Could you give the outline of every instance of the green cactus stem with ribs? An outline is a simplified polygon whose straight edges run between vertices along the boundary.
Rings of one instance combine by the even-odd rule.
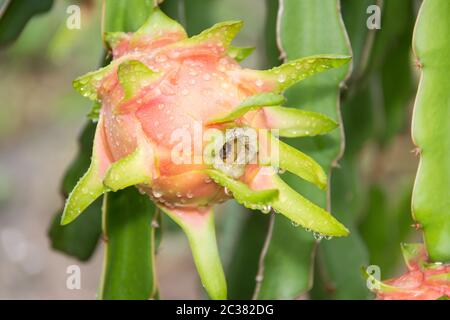
[[[420,9],[414,32],[413,47],[418,67],[422,71],[414,109],[412,128],[412,134],[413,140],[417,147],[417,151],[420,155],[420,162],[416,177],[413,194],[412,205],[413,216],[423,231],[425,243],[430,257],[433,261],[444,262],[450,261],[450,162],[450,128],[448,123],[450,118],[450,81],[449,77],[450,67],[450,44],[448,36],[450,32],[450,2],[443,0],[425,0]]]

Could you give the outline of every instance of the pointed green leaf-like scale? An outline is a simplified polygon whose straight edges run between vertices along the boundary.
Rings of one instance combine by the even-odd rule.
[[[90,167],[84,175],[78,182],[70,194],[66,202],[61,221],[61,225],[66,225],[74,220],[96,199],[106,191],[103,182],[104,174],[110,163],[103,144],[103,127],[102,120],[98,122],[94,142],[92,158]]]
[[[187,35],[183,27],[179,23],[165,15],[159,8],[155,8],[147,20],[133,35],[133,39],[138,39],[142,36],[146,36],[149,38],[155,39],[163,35],[174,33],[181,34],[184,39]]]
[[[206,172],[215,182],[226,188],[231,192],[233,196],[236,201],[242,204],[246,207],[252,209],[257,209],[266,210],[270,201],[277,197],[278,193],[276,189],[261,190],[257,191],[251,189],[244,183],[227,176],[227,175],[220,171],[212,169],[207,169]]]
[[[263,165],[272,165],[288,171],[316,185],[322,189],[326,189],[327,183],[327,177],[321,166],[312,158],[300,151],[281,141],[269,134],[267,134],[272,149],[270,152],[270,157],[267,158],[261,157],[261,161]],[[261,145],[266,142],[260,140]]]
[[[345,226],[338,221],[329,213],[320,207],[314,204],[299,194],[294,190],[279,177],[277,175],[273,175],[270,187],[278,189],[279,193],[278,197],[270,203],[273,209],[288,218],[292,221],[312,231],[320,233],[322,235],[338,237],[342,236],[346,236],[350,233]]]
[[[95,200],[106,191],[102,183],[102,179],[95,167],[95,160],[91,166],[85,174],[79,181],[68,197],[64,210],[61,222],[62,225],[66,225],[74,220]]]
[[[265,108],[264,110],[266,117],[267,127],[271,129],[278,129],[278,134],[283,137],[295,137],[312,136],[324,134],[334,129],[338,126],[336,122],[324,115],[320,113],[298,109],[281,107],[276,106],[271,108]]]
[[[97,91],[100,84],[102,80],[106,75],[112,71],[116,64],[112,63],[112,64],[94,71],[88,73],[80,77],[76,78],[73,82],[73,87],[82,95],[94,101],[98,101],[98,96]]]
[[[188,210],[172,209],[162,206],[160,208],[183,229],[188,239],[191,249],[196,267],[204,287],[211,299],[227,299],[227,289],[225,277],[217,246],[215,231],[213,209],[205,209],[202,211]]]
[[[120,64],[118,68],[118,78],[121,85],[124,91],[124,99],[125,101],[133,97],[144,87],[148,86],[160,77],[160,73],[155,72],[149,68],[141,62],[136,60],[129,60],[131,61],[126,61]]]
[[[108,170],[105,178],[103,182],[105,186],[115,192],[115,191],[123,189],[130,186],[141,184],[151,185],[152,178],[153,158],[153,153],[150,148],[147,148],[143,146],[139,146],[134,152],[127,156],[112,164]]]
[[[427,255],[426,250],[424,245],[420,243],[416,243],[410,244],[406,243],[402,243],[401,248],[404,260],[409,270],[410,270],[414,269],[418,267],[422,267],[422,265],[427,259]]]
[[[279,164],[282,169],[289,171],[306,180],[313,183],[322,189],[326,189],[327,183],[327,178],[325,173],[320,165],[313,159],[302,152],[281,141],[280,140],[279,149],[280,152],[279,157]]]
[[[95,122],[99,120],[101,105],[102,104],[98,101],[94,102],[89,113],[88,112],[87,117]]]
[[[256,71],[261,78],[262,79],[273,83],[276,91],[281,92],[296,83],[304,79],[317,73],[325,71],[332,68],[338,68],[351,60],[351,57],[339,55],[317,55],[298,59],[291,61],[269,70],[260,71]]]
[[[217,118],[208,122],[208,124],[214,124],[227,122],[232,121],[239,118],[248,112],[254,110],[259,109],[266,106],[273,106],[283,104],[285,100],[284,96],[278,94],[266,92],[254,95],[247,98],[228,114],[222,117]]]
[[[226,22],[221,22],[214,25],[210,28],[203,31],[199,34],[178,43],[175,45],[180,46],[199,45],[206,44],[219,45],[228,50],[231,42],[243,26],[243,21],[224,21]]]
[[[229,56],[239,62],[240,62],[244,60],[250,55],[252,54],[252,52],[256,49],[253,47],[237,47],[230,45],[227,52],[228,56]]]
[[[428,276],[427,279],[429,281],[438,282],[442,282],[443,284],[448,286],[450,283],[450,273],[445,273],[443,274],[437,274]]]

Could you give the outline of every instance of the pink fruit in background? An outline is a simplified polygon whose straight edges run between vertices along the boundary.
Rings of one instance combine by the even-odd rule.
[[[327,178],[321,167],[313,159],[279,140],[276,136],[297,137],[323,134],[335,128],[335,122],[321,114],[280,106],[286,101],[280,93],[289,86],[315,73],[339,66],[349,61],[349,57],[326,55],[303,58],[266,71],[243,69],[237,62],[252,51],[247,48],[236,48],[229,44],[242,26],[241,22],[225,22],[217,24],[198,35],[188,38],[183,28],[157,9],[136,33],[110,33],[104,35],[112,50],[113,59],[110,65],[74,80],[74,86],[80,93],[101,104],[90,169],[80,180],[68,198],[62,220],[63,225],[71,222],[91,203],[103,193],[136,186],[182,227],[188,236],[202,281],[211,298],[225,298],[226,286],[215,241],[212,205],[233,198],[247,207],[268,213],[272,209],[310,230],[326,236],[345,236],[349,231],[327,212],[299,195],[277,176],[278,168],[289,171],[321,188],[326,188]]]
[[[441,298],[450,297],[450,264],[434,263],[427,262],[428,256],[424,244],[403,244],[402,248],[408,271],[399,277],[387,280],[378,284],[378,289],[374,290],[377,295],[377,299],[386,300],[435,300]]]

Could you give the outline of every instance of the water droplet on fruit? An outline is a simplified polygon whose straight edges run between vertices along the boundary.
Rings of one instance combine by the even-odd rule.
[[[284,74],[280,74],[278,77],[278,82],[283,83],[286,81],[286,76]]]
[[[180,56],[180,52],[178,51],[173,51],[172,53],[171,51],[171,55],[170,53],[171,58],[175,59],[179,57]]]
[[[164,55],[158,55],[155,60],[160,63],[165,62],[167,59],[168,58]]]
[[[203,91],[202,89],[202,93],[204,96],[208,96],[212,94],[212,91],[209,89],[204,89]]]
[[[258,87],[262,87],[264,83],[261,79],[259,79],[255,81],[255,85]]]
[[[157,190],[152,190],[152,193],[155,198],[160,198],[162,196],[162,192],[161,192]]]
[[[264,205],[266,206],[263,206],[261,210],[262,212],[262,213],[266,214],[270,213],[270,212],[272,209],[273,208],[269,205]]]
[[[319,241],[323,239],[324,236],[321,234],[317,232],[313,232],[313,236],[316,240],[320,240]]]

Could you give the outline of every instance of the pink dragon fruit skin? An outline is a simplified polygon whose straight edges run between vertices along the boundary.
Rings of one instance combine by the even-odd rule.
[[[450,265],[438,263],[427,263],[428,257],[424,244],[403,244],[402,248],[408,271],[399,277],[387,280],[380,284],[378,291],[376,289],[377,299],[384,300],[434,300],[446,297],[450,297]]]
[[[279,130],[280,136],[293,137],[323,134],[335,128],[336,124],[330,119],[317,113],[279,106],[286,100],[279,94],[289,86],[315,73],[339,66],[349,61],[349,56],[322,55],[295,60],[270,70],[257,70],[243,69],[235,59],[244,57],[248,50],[231,46],[230,42],[242,26],[242,22],[236,21],[220,23],[189,39],[181,26],[156,9],[142,27],[134,33],[112,33],[104,35],[112,50],[113,59],[110,65],[74,80],[74,87],[83,95],[101,104],[90,169],[80,180],[68,198],[61,224],[71,223],[90,203],[105,192],[114,191],[135,185],[182,227],[188,236],[202,281],[211,297],[223,298],[225,282],[216,247],[211,207],[232,197],[249,208],[265,211],[272,209],[299,224],[321,234],[332,236],[345,236],[349,231],[327,212],[299,195],[280,179],[271,167],[276,166],[291,172],[321,188],[326,188],[326,176],[321,167],[313,159],[284,143],[269,133],[264,137],[279,144],[276,164],[273,150],[264,163],[247,163],[232,166],[211,164],[205,161],[205,146],[209,141],[202,133],[212,129],[221,132],[245,128]],[[179,142],[173,139],[175,131],[180,130],[194,142],[201,142],[201,148],[191,148],[191,159],[201,159],[190,163],[176,163],[173,159],[173,152]],[[214,264],[216,272],[210,271]]]
[[[229,112],[233,105],[237,105],[245,96],[237,87],[226,80],[219,67],[231,68],[231,59],[224,58],[220,60],[214,55],[203,55],[194,60],[171,60],[171,63],[162,63],[157,61],[166,61],[172,52],[163,52],[150,59],[146,59],[144,50],[142,60],[155,69],[166,74],[155,87],[144,89],[123,106],[123,111],[115,112],[116,108],[121,108],[121,95],[117,95],[114,100],[105,102],[102,112],[106,142],[111,154],[111,163],[116,161],[131,153],[136,147],[137,136],[130,140],[130,134],[136,126],[141,128],[138,134],[152,145],[159,165],[153,167],[153,176],[151,189],[142,184],[141,189],[158,201],[179,207],[195,207],[209,205],[227,198],[222,187],[214,183],[205,183],[211,179],[201,171],[205,169],[205,164],[177,164],[172,161],[171,152],[179,141],[171,141],[172,132],[182,127],[187,135],[194,137],[194,126],[199,123],[204,123],[218,113]],[[112,96],[111,91],[122,91],[116,74],[111,74],[113,87],[104,91],[103,96]],[[202,156],[202,150],[194,150],[193,156]],[[222,63],[225,59],[227,64]]]

